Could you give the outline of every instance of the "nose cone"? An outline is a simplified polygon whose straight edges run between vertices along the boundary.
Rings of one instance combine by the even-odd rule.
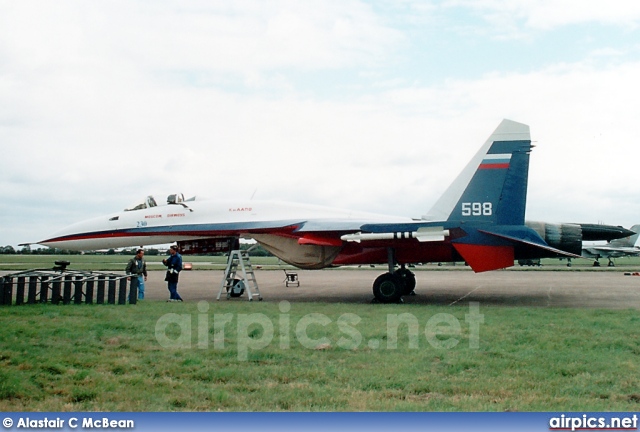
[[[62,229],[55,233],[50,237],[37,243],[52,248],[56,248],[76,251],[100,249],[110,247],[105,240],[112,236],[115,228],[109,226],[110,218],[106,216],[83,221],[73,224]]]

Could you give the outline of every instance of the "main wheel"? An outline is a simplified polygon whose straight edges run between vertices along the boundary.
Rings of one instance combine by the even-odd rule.
[[[400,269],[396,270],[395,274],[399,276],[403,281],[404,287],[403,295],[409,295],[413,293],[416,286],[416,278],[414,273],[405,268]]]
[[[385,273],[376,278],[373,285],[373,293],[376,299],[382,303],[395,303],[400,301],[405,289],[402,277],[397,274]]]

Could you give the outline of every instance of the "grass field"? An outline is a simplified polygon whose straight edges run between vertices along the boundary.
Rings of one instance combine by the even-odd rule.
[[[0,308],[0,410],[5,411],[188,411],[211,410],[380,411],[399,410],[478,411],[599,410],[637,411],[640,405],[640,314],[634,310],[620,311],[565,309],[480,307],[483,323],[477,325],[477,349],[473,348],[473,326],[465,317],[472,312],[468,306],[447,307],[398,305],[292,304],[290,310],[278,304],[252,303],[249,312],[246,303],[184,304],[147,301],[134,306],[67,306],[37,305]],[[416,339],[410,338],[407,325],[399,326],[397,348],[393,349],[394,332],[387,325],[402,313],[410,315],[419,328]],[[177,323],[190,323],[191,334]],[[444,330],[456,330],[456,321],[460,330],[448,336]],[[215,326],[225,322],[224,334]],[[440,346],[457,341],[450,349]],[[268,323],[275,329],[272,339]]]
[[[508,410],[637,411],[640,407],[640,313],[636,310],[610,310],[479,306],[482,324],[467,317],[473,312],[468,305],[449,306],[298,303],[288,305],[257,302],[189,303],[146,301],[134,306],[78,305],[33,305],[0,307],[0,411],[263,411],[282,410],[305,411],[501,411]],[[82,270],[122,270],[128,256],[23,256],[0,256],[1,269],[7,271],[31,268],[50,268],[56,259],[66,259]],[[223,269],[223,257],[188,257],[196,269]],[[462,266],[427,265],[416,270],[469,270]],[[254,265],[281,267],[274,258],[255,258]],[[567,271],[565,264],[550,259],[542,268]],[[618,267],[636,265],[635,258],[617,261]],[[149,257],[150,266],[158,265],[162,257]],[[591,270],[588,264],[572,269]]]

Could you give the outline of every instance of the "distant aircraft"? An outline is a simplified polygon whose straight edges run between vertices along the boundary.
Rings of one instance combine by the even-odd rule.
[[[38,243],[46,246],[72,250],[88,250],[161,244],[176,242],[184,251],[197,252],[213,249],[216,243],[231,238],[252,238],[281,260],[303,269],[319,269],[331,266],[371,264],[388,264],[388,271],[377,278],[372,286],[375,298],[384,303],[400,301],[401,297],[412,292],[416,283],[415,276],[406,266],[417,263],[465,261],[476,273],[513,266],[515,259],[532,259],[546,257],[579,257],[582,238],[576,238],[575,227],[547,224],[533,229],[525,225],[525,213],[529,160],[532,147],[529,126],[504,119],[494,132],[429,212],[420,219],[372,214],[324,207],[276,202],[246,201],[224,202],[183,198],[181,194],[170,195],[166,204],[160,205],[151,197],[128,210],[74,224]]]
[[[637,240],[640,234],[640,225],[633,225],[630,229],[634,234],[624,238],[613,240],[604,245],[597,245],[583,246],[582,251],[582,256],[588,258],[595,259],[594,266],[600,266],[599,258],[608,258],[608,266],[613,266],[615,265],[611,258],[627,256],[636,256],[640,255],[640,248],[635,246]]]

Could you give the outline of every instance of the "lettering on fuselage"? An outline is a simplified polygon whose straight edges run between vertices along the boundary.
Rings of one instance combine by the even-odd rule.
[[[162,218],[162,215],[158,214],[156,215],[147,215],[146,214],[145,219]]]
[[[178,217],[183,217],[187,215],[184,213],[174,213],[172,214],[167,214],[167,218]]]
[[[229,208],[229,212],[239,212],[252,211],[252,208],[250,207],[244,207],[242,208]]]

